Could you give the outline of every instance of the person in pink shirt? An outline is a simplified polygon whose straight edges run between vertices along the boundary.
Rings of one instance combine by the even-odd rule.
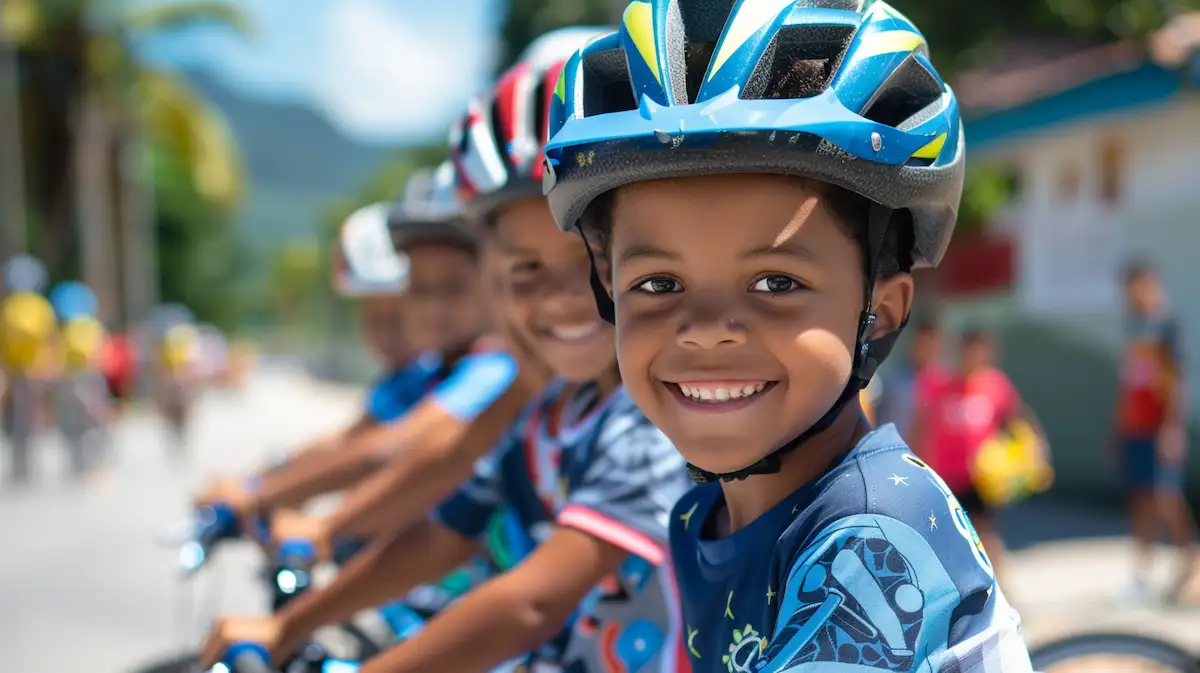
[[[999,567],[1004,548],[997,529],[994,513],[978,492],[971,479],[971,465],[980,447],[1009,423],[1018,419],[1025,419],[1041,434],[1040,426],[1005,373],[994,365],[995,345],[989,334],[972,329],[962,336],[960,370],[956,372],[934,371],[918,379],[915,392],[918,420],[911,440],[922,457],[944,481],[969,517],[995,567]]]

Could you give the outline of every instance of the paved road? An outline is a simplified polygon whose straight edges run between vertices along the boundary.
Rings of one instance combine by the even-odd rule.
[[[352,416],[359,397],[354,391],[320,386],[295,373],[277,369],[257,376],[244,391],[210,394],[199,407],[191,463],[173,467],[165,458],[162,427],[148,414],[134,414],[115,431],[120,456],[115,467],[91,482],[75,487],[65,483],[57,440],[50,435],[41,443],[41,481],[24,492],[0,492],[0,659],[5,673],[129,673],[195,644],[201,624],[218,609],[259,613],[267,598],[252,577],[259,557],[252,548],[225,548],[209,573],[192,586],[181,585],[173,573],[174,554],[153,544],[155,532],[187,514],[187,494],[208,475],[220,472],[244,472],[261,463],[270,452],[295,445],[318,432],[336,427]],[[1006,530],[1016,549],[1007,568],[1006,591],[1024,614],[1027,634],[1033,643],[1064,633],[1099,628],[1130,629],[1162,634],[1200,649],[1200,610],[1133,607],[1122,598],[1128,565],[1127,546],[1119,539],[1120,521],[1109,514],[1052,502],[1025,506],[1006,519]],[[189,594],[200,604],[187,605]]]
[[[200,616],[184,619],[188,595],[196,596],[195,612],[212,614],[218,603],[228,609],[258,613],[265,605],[266,597],[252,577],[257,559],[253,549],[224,548],[213,568],[190,587],[176,581],[173,552],[156,546],[153,536],[164,526],[182,518],[187,512],[186,495],[208,475],[220,472],[247,472],[273,451],[295,445],[315,433],[337,427],[353,415],[356,395],[317,387],[299,375],[277,372],[258,376],[244,391],[212,393],[198,408],[190,463],[174,467],[166,458],[163,427],[149,414],[134,414],[116,430],[117,465],[88,483],[72,486],[65,481],[58,438],[50,434],[40,442],[40,481],[24,492],[0,492],[0,668],[9,673],[130,673],[145,663],[195,643]]]

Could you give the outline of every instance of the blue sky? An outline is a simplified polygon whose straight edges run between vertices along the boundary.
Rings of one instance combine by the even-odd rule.
[[[340,131],[359,140],[391,143],[443,134],[449,119],[463,107],[467,98],[484,87],[493,67],[496,27],[503,4],[495,0],[235,0],[250,17],[256,34],[249,40],[216,26],[202,26],[143,40],[143,53],[154,62],[173,67],[203,68],[244,93],[262,97],[306,102],[321,110]],[[142,4],[159,4],[175,0],[137,0]]]

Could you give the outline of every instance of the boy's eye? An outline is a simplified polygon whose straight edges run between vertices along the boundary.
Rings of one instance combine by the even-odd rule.
[[[753,285],[752,290],[756,292],[762,292],[774,294],[780,294],[790,292],[801,288],[799,283],[790,277],[779,275],[772,275],[761,278]]]
[[[541,263],[533,260],[525,260],[523,261],[513,263],[510,267],[510,272],[514,274],[521,273],[530,273],[538,271],[541,267]]]
[[[676,280],[665,277],[655,277],[645,281],[638,286],[638,290],[654,294],[672,293],[682,291],[682,285]]]

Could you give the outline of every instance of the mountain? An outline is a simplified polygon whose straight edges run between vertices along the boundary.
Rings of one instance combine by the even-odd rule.
[[[184,74],[202,95],[223,113],[240,147],[248,181],[247,197],[238,221],[241,236],[256,246],[266,247],[292,237],[316,234],[320,214],[331,200],[352,193],[368,180],[395,147],[367,144],[345,137],[316,110],[301,103],[258,100],[226,85],[204,71],[193,70]]]

